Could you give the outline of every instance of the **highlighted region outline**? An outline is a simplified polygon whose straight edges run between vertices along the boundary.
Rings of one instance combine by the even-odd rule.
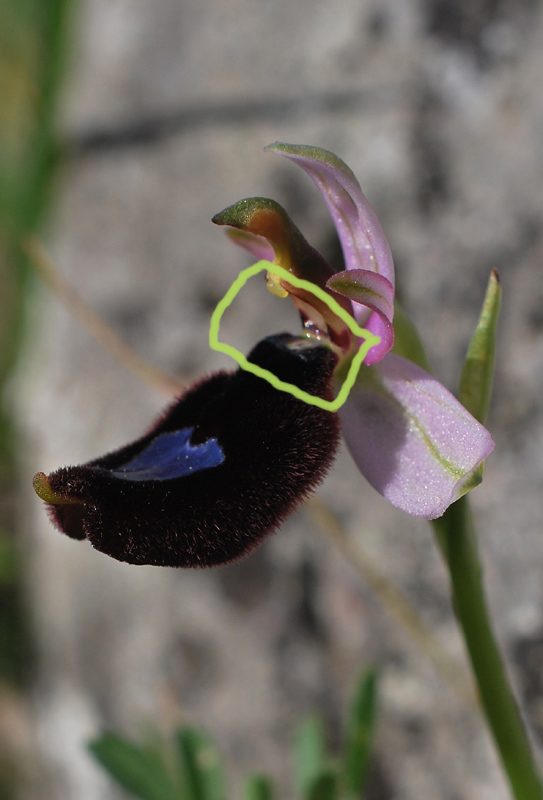
[[[336,300],[315,284],[297,277],[283,268],[265,260],[261,260],[240,272],[237,278],[217,306],[211,317],[209,336],[209,345],[211,349],[226,354],[235,360],[241,368],[267,381],[276,389],[290,393],[298,399],[326,410],[335,412],[345,403],[351,390],[363,361],[370,349],[381,342],[382,338],[359,326],[351,315],[341,307]],[[363,340],[357,353],[353,358],[346,378],[336,398],[331,402],[305,392],[295,385],[282,381],[271,372],[248,361],[242,353],[230,345],[218,341],[220,325],[223,314],[249,279],[264,270],[283,279],[292,285],[310,292],[327,304],[331,311],[345,322],[353,334]]]

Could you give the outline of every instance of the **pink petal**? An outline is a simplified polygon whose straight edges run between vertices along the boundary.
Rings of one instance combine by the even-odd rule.
[[[353,269],[337,273],[327,281],[327,287],[353,301],[353,313],[358,324],[381,337],[381,343],[371,348],[365,360],[365,365],[371,365],[380,361],[392,347],[394,342],[394,329],[391,321],[394,313],[394,289],[391,283],[384,277],[368,270]]]
[[[392,257],[389,245],[375,213],[365,197],[355,176],[343,161],[327,150],[310,146],[276,143],[264,148],[268,151],[283,155],[300,165],[312,178],[321,192],[328,206],[333,219],[342,245],[347,269],[361,269],[376,272],[388,279],[394,286],[394,270]]]
[[[227,235],[233,242],[247,251],[258,260],[266,260],[274,263],[275,253],[272,246],[265,237],[256,235],[246,231],[235,228],[229,228],[226,232]]]
[[[480,463],[493,451],[494,445],[488,431],[472,417],[448,390],[418,366],[390,352],[381,362],[370,369],[363,368],[362,380],[354,387],[348,400],[340,411],[344,436],[352,456],[360,470],[373,487],[395,506],[412,515],[432,519],[441,516],[450,504],[471,488],[470,476]]]

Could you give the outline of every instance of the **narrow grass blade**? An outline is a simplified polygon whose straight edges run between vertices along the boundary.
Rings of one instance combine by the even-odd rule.
[[[343,769],[343,782],[349,795],[355,797],[360,797],[362,792],[367,773],[368,765],[374,738],[377,712],[377,674],[375,669],[369,669],[361,678],[354,695],[347,722],[345,738],[345,755]]]

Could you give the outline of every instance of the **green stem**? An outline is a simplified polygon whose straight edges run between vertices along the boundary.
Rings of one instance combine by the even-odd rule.
[[[492,628],[485,599],[482,581],[482,570],[478,552],[475,531],[467,495],[451,506],[443,517],[433,522],[438,541],[450,572],[452,598],[457,617],[462,630],[478,688],[483,709],[501,760],[516,800],[543,800],[543,788],[534,760],[524,725],[510,686]]]

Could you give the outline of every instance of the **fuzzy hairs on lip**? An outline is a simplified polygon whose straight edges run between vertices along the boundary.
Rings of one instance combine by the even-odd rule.
[[[155,423],[143,437],[121,449],[80,466],[59,469],[45,479],[54,502],[49,503],[50,517],[58,529],[74,539],[88,539],[97,550],[127,563],[177,567],[206,567],[232,562],[252,550],[284,520],[320,482],[333,462],[339,438],[338,416],[273,388],[268,382],[240,369],[232,373],[218,372],[192,385]],[[323,399],[332,399],[332,380],[337,358],[329,349],[317,344],[306,346],[288,333],[263,338],[249,354],[248,360],[274,373],[277,377]]]

